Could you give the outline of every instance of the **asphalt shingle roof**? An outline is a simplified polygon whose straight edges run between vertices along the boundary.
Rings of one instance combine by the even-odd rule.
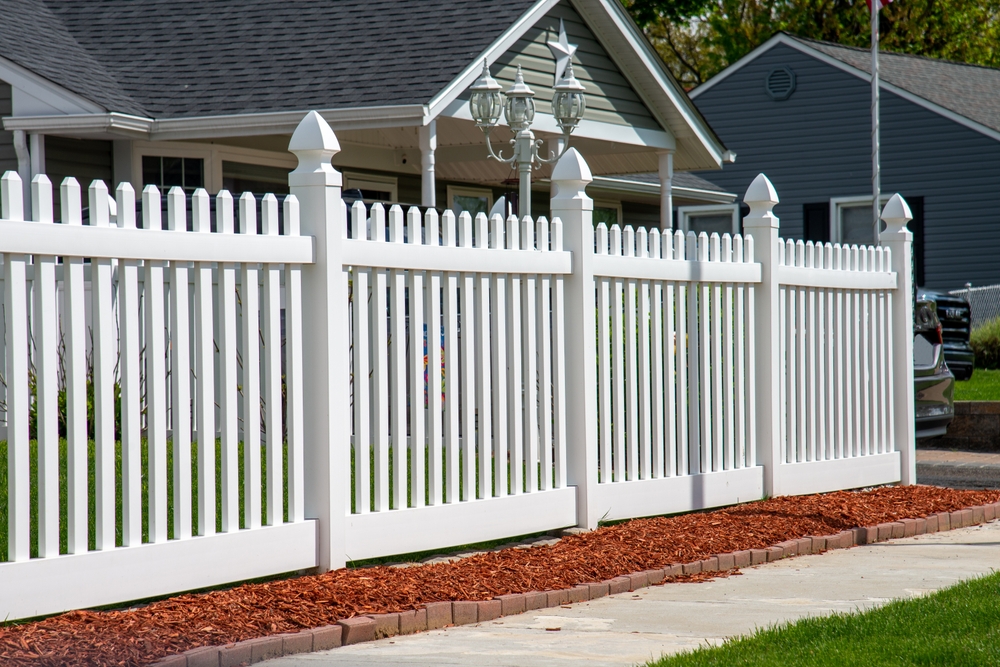
[[[674,172],[672,180],[672,186],[720,192],[726,192],[723,188],[707,180],[689,172]],[[617,178],[645,183],[660,184],[659,174],[655,173],[643,173],[609,176],[609,178]]]
[[[203,0],[188,3],[175,0],[0,0],[0,55],[110,110],[156,118],[427,103],[534,4],[534,0]]]
[[[879,51],[879,73],[881,80],[992,129],[1000,131],[1000,70],[957,62],[911,55]],[[867,49],[846,46],[791,36],[799,42],[866,73],[871,73],[871,52]]]

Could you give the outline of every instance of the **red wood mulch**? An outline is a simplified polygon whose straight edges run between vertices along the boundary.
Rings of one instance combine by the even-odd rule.
[[[501,594],[557,589],[682,562],[696,561],[715,554],[770,546],[788,539],[836,533],[850,528],[919,517],[1000,500],[1000,491],[961,491],[925,486],[911,486],[798,497],[782,497],[715,511],[664,518],[640,519],[563,539],[554,546],[505,550],[476,555],[457,562],[405,568],[377,567],[333,572],[259,584],[249,584],[215,592],[178,596],[129,611],[71,612],[36,622],[0,629],[0,664],[7,666],[140,666],[198,646],[215,645],[324,625],[359,614],[404,611],[432,601],[489,599]]]

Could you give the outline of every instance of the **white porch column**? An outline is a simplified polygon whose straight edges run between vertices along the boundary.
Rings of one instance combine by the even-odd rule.
[[[421,153],[421,163],[422,185],[421,206],[436,207],[435,154],[437,144],[436,131],[436,120],[431,120],[428,124],[419,128],[419,145]]]
[[[133,145],[131,140],[125,139],[117,139],[113,141],[113,180],[116,185],[125,182],[131,183],[136,190],[141,190],[143,184],[138,181],[133,181]]]
[[[672,209],[672,189],[673,167],[673,150],[667,150],[659,153],[659,175],[661,190],[660,204],[661,206],[660,221],[662,230],[673,228]]]
[[[31,133],[29,136],[30,158],[31,176],[33,178],[37,175],[46,173],[45,144],[45,134]]]
[[[31,162],[29,150],[27,133],[22,130],[13,130],[13,143],[17,160],[17,173],[20,178],[22,187],[22,197],[24,214],[24,218],[28,220],[32,219],[30,188],[31,176]]]

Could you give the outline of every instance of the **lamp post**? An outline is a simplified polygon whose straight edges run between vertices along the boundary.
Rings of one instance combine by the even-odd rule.
[[[500,85],[491,76],[486,62],[484,60],[483,75],[470,88],[471,94],[469,104],[471,114],[477,126],[484,132],[489,153],[488,157],[504,163],[517,165],[519,176],[519,216],[531,215],[531,172],[536,166],[556,162],[567,149],[569,137],[585,113],[585,88],[573,77],[572,62],[568,63],[563,77],[554,87],[552,110],[557,123],[562,131],[564,139],[558,154],[543,159],[538,152],[543,142],[536,139],[530,128],[535,116],[534,92],[525,84],[520,65],[517,71],[513,85],[503,95]],[[514,151],[509,158],[495,152],[491,145],[490,134],[500,118],[501,107],[508,125],[515,135],[510,141]]]

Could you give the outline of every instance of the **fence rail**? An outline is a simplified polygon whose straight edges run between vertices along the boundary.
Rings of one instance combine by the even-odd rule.
[[[0,614],[12,619],[157,595],[305,568],[332,569],[352,560],[429,550],[614,519],[692,510],[773,496],[913,480],[912,304],[910,298],[908,210],[897,194],[886,207],[880,247],[818,245],[779,239],[775,190],[762,174],[747,190],[744,235],[709,235],[593,225],[589,167],[572,148],[553,169],[552,217],[535,219],[344,204],[331,158],[340,147],[321,116],[311,112],[295,131],[289,148],[299,159],[280,218],[277,198],[195,192],[189,210],[182,190],[167,192],[166,221],[157,188],[144,189],[138,210],[130,185],[118,186],[114,208],[101,181],[89,186],[90,223],[83,225],[80,187],[70,178],[61,185],[62,224],[53,224],[51,189],[44,175],[32,181],[34,220],[24,221],[19,179],[8,172],[0,190],[0,251],[3,279],[6,486],[0,487],[8,511],[0,524],[7,559],[0,563]]]

